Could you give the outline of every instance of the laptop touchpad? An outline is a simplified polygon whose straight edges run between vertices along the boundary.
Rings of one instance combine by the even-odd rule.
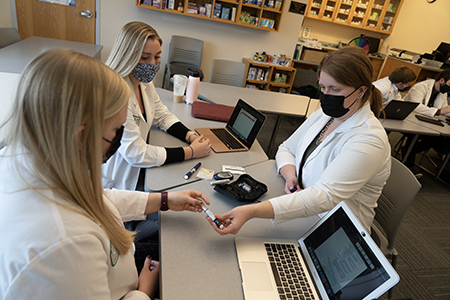
[[[244,279],[244,283],[248,290],[255,291],[273,291],[271,280],[267,268],[266,264],[262,262],[247,262],[243,261],[245,262],[241,262],[241,267]]]

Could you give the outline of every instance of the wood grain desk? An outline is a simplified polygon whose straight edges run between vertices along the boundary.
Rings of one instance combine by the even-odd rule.
[[[281,116],[300,117],[306,116],[309,103],[309,97],[291,94],[271,92],[219,84],[217,84],[206,82],[200,82],[199,94],[199,98],[210,102],[232,106],[235,106],[238,100],[241,99],[245,101],[263,113],[268,114],[273,114],[277,116],[276,122],[271,136],[267,153],[271,153],[273,146],[281,121]]]
[[[242,152],[222,153],[216,153],[212,151],[207,157],[169,164],[161,167],[148,168],[146,172],[146,188],[150,191],[156,192],[169,189],[195,181],[199,180],[195,173],[188,181],[182,177],[198,162],[202,162],[202,167],[216,171],[221,171],[222,165],[232,165],[244,167],[260,162],[269,160],[258,141],[256,140],[249,151]],[[191,106],[184,103],[175,103],[172,99],[172,92],[157,87],[157,91],[162,101],[168,108],[173,113],[190,129],[201,127],[224,127],[225,123],[193,118],[191,115]],[[150,144],[158,146],[175,147],[186,146],[187,144],[164,132],[157,128],[153,128],[150,132]]]
[[[95,58],[100,59],[100,52],[103,46],[55,39],[33,36],[0,49],[0,71],[2,72],[21,73],[27,64],[40,54],[50,49],[57,48],[66,48]]]
[[[160,213],[160,235],[161,299],[168,300],[182,299],[187,300],[211,299],[218,300],[243,300],[240,275],[234,243],[234,235],[221,236],[215,232],[206,219],[205,213],[179,212],[167,211]],[[250,237],[287,238],[299,239],[319,218],[316,216],[306,218],[300,218],[274,226],[269,219],[254,219],[246,223],[240,231],[237,236]],[[248,174],[267,185],[269,191],[259,199],[263,201],[284,194],[284,179],[276,174],[275,160],[269,160],[246,168]],[[194,189],[204,192],[212,204],[209,207],[212,212],[222,214],[239,205],[243,204],[224,196],[213,190],[208,181],[202,180],[177,189],[175,190]]]

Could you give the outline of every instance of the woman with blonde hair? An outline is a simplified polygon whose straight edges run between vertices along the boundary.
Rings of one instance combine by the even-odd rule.
[[[133,233],[123,227],[122,221],[136,219],[145,219],[145,215],[167,207],[173,210],[187,210],[200,212],[200,202],[210,203],[203,193],[192,191],[177,192],[162,195],[118,190],[103,190],[101,183],[101,165],[114,151],[114,145],[120,143],[121,127],[126,117],[126,106],[130,91],[124,80],[109,68],[93,58],[69,50],[54,49],[41,54],[28,65],[20,78],[11,121],[12,129],[7,139],[7,146],[0,151],[0,259],[2,267],[0,271],[0,299],[54,299],[62,297],[66,299],[149,299],[156,289],[159,276],[159,263],[148,258],[138,278],[133,253]]]
[[[152,27],[142,22],[131,22],[123,26],[117,37],[112,50],[106,64],[123,77],[131,90],[128,106],[128,113],[121,145],[118,151],[103,167],[103,186],[109,188],[113,187],[130,190],[144,190],[145,169],[166,164],[209,155],[211,149],[209,140],[199,136],[180,122],[178,118],[163,105],[155,89],[153,80],[160,67],[162,40]],[[175,137],[190,144],[184,147],[173,148],[153,146],[147,143],[150,130],[153,124]]]
[[[382,105],[381,93],[372,86],[372,65],[364,51],[357,47],[347,47],[330,53],[322,61],[318,69],[319,83],[321,90],[320,99],[321,109],[312,114],[290,137],[280,145],[276,157],[278,172],[286,180],[285,195],[253,205],[240,206],[225,214],[216,216],[228,226],[223,229],[214,228],[219,234],[237,233],[246,221],[252,218],[272,218],[275,224],[296,218],[311,216],[328,212],[341,201],[345,201],[368,232],[372,223],[377,200],[390,173],[390,147],[385,130],[378,119]]]

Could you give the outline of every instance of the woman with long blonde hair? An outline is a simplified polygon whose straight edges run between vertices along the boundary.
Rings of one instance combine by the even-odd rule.
[[[162,40],[154,28],[143,22],[131,22],[124,25],[117,37],[106,63],[126,81],[131,91],[128,106],[128,113],[121,146],[118,151],[103,167],[103,186],[109,188],[117,188],[131,190],[143,190],[145,170],[149,168],[209,155],[211,149],[209,139],[199,136],[184,125],[161,101],[155,89],[153,80],[161,65],[161,52]],[[155,146],[148,143],[148,135],[153,124],[187,144],[186,146],[174,148]]]
[[[160,272],[158,262],[147,259],[144,267],[138,277],[133,255],[133,233],[125,229],[122,222],[135,219],[144,219],[147,214],[158,211],[161,206],[175,210],[187,210],[200,212],[200,202],[210,203],[201,192],[189,191],[161,195],[117,190],[103,190],[101,182],[101,165],[114,151],[120,141],[121,128],[126,119],[126,107],[130,90],[121,77],[99,61],[85,55],[68,50],[54,49],[41,54],[28,65],[20,78],[11,120],[12,128],[7,140],[7,146],[0,151],[0,263],[0,299],[123,299],[147,299],[154,294]]]

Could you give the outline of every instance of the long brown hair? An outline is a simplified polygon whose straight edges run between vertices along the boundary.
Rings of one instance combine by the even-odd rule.
[[[19,81],[14,110],[11,120],[13,128],[7,142],[14,149],[26,148],[33,167],[34,177],[52,189],[54,193],[75,205],[76,209],[99,225],[105,232],[116,249],[121,253],[125,253],[132,248],[132,233],[125,229],[105,205],[101,180],[102,149],[101,144],[104,126],[114,118],[127,102],[130,92],[129,87],[121,77],[98,60],[66,49],[53,49],[41,54],[27,66]],[[39,186],[28,183],[30,188],[39,193]]]
[[[362,48],[352,46],[348,46],[336,51],[330,52],[320,63],[318,71],[318,76],[320,76],[320,72],[324,71],[340,84],[356,88],[363,86],[367,87],[367,91],[361,99],[360,106],[361,107],[368,101],[370,101],[371,109],[377,118],[379,118],[382,107],[382,96],[380,91],[372,86],[373,68],[371,62]]]

